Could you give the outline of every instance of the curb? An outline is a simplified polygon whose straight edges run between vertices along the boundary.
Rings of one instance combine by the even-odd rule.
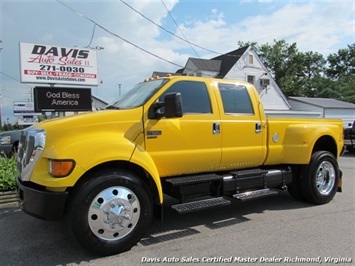
[[[6,191],[4,192],[0,192],[0,210],[1,208],[10,207],[19,207],[19,201],[17,197],[16,191]]]

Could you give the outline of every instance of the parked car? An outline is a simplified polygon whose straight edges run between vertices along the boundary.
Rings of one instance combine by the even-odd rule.
[[[349,128],[344,129],[344,144],[349,152],[353,152],[355,149],[355,121],[351,124],[353,125],[349,124]]]
[[[17,151],[19,141],[21,132],[20,130],[15,130],[17,131],[9,131],[1,132],[0,135],[0,154],[9,157],[13,156]]]

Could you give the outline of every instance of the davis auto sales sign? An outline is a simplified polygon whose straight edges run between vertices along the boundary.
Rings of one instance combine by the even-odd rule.
[[[92,49],[71,48],[38,44],[20,43],[21,80],[24,83],[38,83],[87,85],[98,86],[97,60],[97,51]]]

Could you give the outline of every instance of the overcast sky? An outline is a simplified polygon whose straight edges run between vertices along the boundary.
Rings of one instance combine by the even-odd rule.
[[[289,43],[297,42],[298,50],[319,52],[326,56],[354,43],[355,23],[355,0],[331,1],[284,1],[260,0],[228,1],[194,0],[108,1],[85,1],[63,0],[72,10],[54,0],[40,1],[31,1],[1,0],[0,44],[1,72],[2,120],[15,122],[13,115],[13,102],[31,100],[31,90],[36,84],[20,84],[19,49],[19,42],[81,48],[99,46],[105,48],[98,52],[99,79],[103,82],[97,87],[92,87],[92,94],[108,102],[118,97],[118,84],[121,84],[123,93],[136,84],[151,76],[153,71],[174,72],[185,65],[189,57],[208,59],[238,48],[238,42],[254,41],[260,44],[273,43],[273,40],[285,40]],[[180,39],[172,35],[165,30],[180,36]],[[189,42],[198,45],[193,47]],[[190,42],[181,41],[185,38]]]

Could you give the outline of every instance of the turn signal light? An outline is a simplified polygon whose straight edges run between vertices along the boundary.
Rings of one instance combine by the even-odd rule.
[[[70,160],[49,160],[49,173],[54,177],[65,177],[69,175],[71,173],[75,166],[75,162],[76,161],[68,159]]]
[[[144,82],[150,81],[155,79],[159,79],[161,77],[157,75],[153,76],[155,77],[151,77],[144,79]],[[172,75],[168,73],[168,75],[167,73],[165,77],[171,77]]]

